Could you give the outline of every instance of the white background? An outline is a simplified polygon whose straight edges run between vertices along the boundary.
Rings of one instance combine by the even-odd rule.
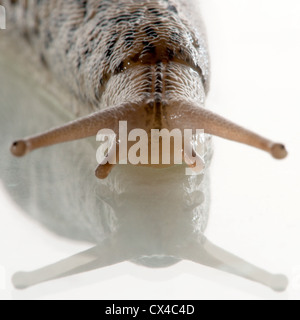
[[[293,0],[201,0],[203,18],[207,28],[212,65],[211,91],[207,101],[208,107],[232,120],[274,139],[285,143],[290,153],[285,161],[276,161],[266,154],[248,147],[215,138],[215,154],[212,166],[212,205],[209,225],[206,234],[209,239],[230,251],[274,273],[285,273],[289,278],[291,284],[285,293],[279,294],[261,286],[239,278],[187,262],[183,262],[173,267],[161,270],[152,270],[125,263],[70,278],[44,284],[25,291],[15,291],[9,281],[13,273],[23,267],[29,270],[54,262],[83,250],[90,246],[58,238],[22,215],[8,197],[1,185],[0,194],[0,299],[61,299],[65,298],[94,299],[300,299],[300,203],[300,175],[299,171],[300,155],[300,99],[299,95],[300,59],[300,1]]]

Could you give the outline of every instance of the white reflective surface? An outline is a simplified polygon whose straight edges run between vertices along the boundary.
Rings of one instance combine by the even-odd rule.
[[[192,299],[219,298],[296,298],[300,296],[299,213],[299,147],[300,143],[298,77],[300,69],[299,60],[300,7],[297,1],[240,1],[204,1],[203,17],[207,26],[212,60],[212,74],[211,93],[206,104],[221,114],[269,137],[283,141],[290,153],[289,158],[282,162],[277,162],[264,153],[226,141],[215,139],[215,154],[212,166],[212,203],[209,226],[206,235],[211,240],[232,252],[268,270],[288,274],[291,283],[287,293],[275,294],[268,289],[238,278],[188,262],[183,262],[171,268],[160,270],[146,269],[127,263],[110,267],[73,278],[68,278],[36,287],[23,292],[14,291],[9,281],[14,271],[35,269],[64,258],[88,248],[90,246],[57,238],[21,214],[13,202],[8,199],[5,190],[1,192],[0,257],[0,297],[7,298],[159,298],[188,298]],[[6,284],[1,283],[5,272]],[[8,148],[11,141],[7,141]]]

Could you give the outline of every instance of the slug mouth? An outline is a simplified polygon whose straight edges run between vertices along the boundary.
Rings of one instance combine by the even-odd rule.
[[[266,151],[276,159],[283,159],[287,156],[287,152],[283,144],[274,142],[236,124],[200,106],[189,101],[175,101],[165,102],[161,113],[156,112],[154,119],[149,109],[151,101],[136,103],[125,103],[121,105],[106,109],[38,135],[32,136],[25,139],[16,141],[12,144],[11,151],[14,156],[21,157],[33,150],[40,148],[93,136],[97,136],[97,141],[104,142],[103,135],[108,142],[104,151],[99,152],[103,160],[97,158],[99,164],[95,173],[100,180],[106,178],[116,164],[128,161],[130,152],[136,158],[129,163],[136,165],[146,165],[159,168],[184,163],[197,174],[204,169],[203,155],[197,148],[196,137],[203,133],[216,136],[244,144]],[[173,156],[164,161],[164,150],[159,148],[162,132],[166,133],[169,142],[168,149]],[[157,160],[153,162],[153,140],[157,141],[155,142]],[[189,138],[184,135],[188,132],[190,133]],[[126,128],[119,126],[126,123]]]
[[[175,265],[181,261],[183,261],[181,259],[174,257],[170,256],[158,255],[154,255],[152,256],[143,256],[139,258],[130,261],[132,262],[132,263],[154,269],[165,268]]]

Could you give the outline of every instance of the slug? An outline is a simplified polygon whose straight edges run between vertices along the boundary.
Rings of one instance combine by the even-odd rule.
[[[166,267],[186,259],[238,275],[281,291],[287,287],[286,276],[273,275],[246,262],[213,244],[204,236],[209,210],[209,165],[212,156],[211,135],[239,142],[266,151],[278,160],[287,156],[285,147],[238,125],[206,109],[205,100],[209,90],[209,58],[205,31],[198,12],[194,12],[192,2],[160,0],[130,1],[82,0],[32,1],[0,0],[7,12],[7,30],[1,32],[0,42],[5,48],[1,66],[9,73],[18,75],[20,84],[30,72],[51,100],[44,104],[52,107],[44,108],[36,103],[15,115],[20,130],[30,131],[37,126],[43,126],[43,133],[28,136],[12,143],[11,153],[19,158],[39,148],[53,146],[28,156],[26,162],[11,160],[11,165],[22,173],[22,188],[8,172],[0,178],[18,185],[11,192],[34,189],[34,197],[14,196],[23,209],[53,231],[67,237],[93,242],[96,246],[89,250],[37,271],[16,273],[12,281],[17,288],[25,288],[40,283],[128,260],[149,267]],[[140,145],[140,149],[151,150],[145,160],[151,160],[153,144],[159,144],[152,134],[153,130],[181,133],[180,141],[188,129],[194,136],[179,147],[173,139],[169,149],[180,155],[183,165],[178,166],[174,156],[167,164],[163,160],[164,150],[159,149],[158,161],[130,162],[129,155],[135,139],[124,141],[119,129],[122,122],[126,122],[127,132],[139,129],[146,137]],[[103,129],[116,133],[114,146],[104,145],[100,151],[102,158],[96,169],[97,180],[88,174],[95,160],[95,141],[65,144],[59,149],[59,144],[96,136]],[[21,71],[7,64],[12,58],[16,65],[28,62],[27,71]],[[193,176],[185,174],[186,165],[194,171],[198,159],[201,167]],[[55,123],[53,130],[43,125],[68,119],[64,124]],[[43,179],[44,188],[34,187],[34,182]],[[22,116],[32,114],[27,124],[22,123]],[[12,110],[6,107],[6,119],[8,114],[13,117]],[[66,185],[73,189],[67,192]],[[52,190],[46,196],[45,190]],[[189,154],[185,147],[192,149]],[[205,130],[203,134],[195,130]],[[57,184],[55,192],[52,184]]]

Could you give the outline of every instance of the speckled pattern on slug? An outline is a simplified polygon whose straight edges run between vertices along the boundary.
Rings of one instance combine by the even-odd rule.
[[[10,28],[16,28],[39,55],[44,65],[48,67],[58,80],[83,102],[87,102],[95,110],[128,101],[151,99],[155,101],[178,99],[182,98],[203,103],[208,86],[209,65],[205,39],[201,32],[192,26],[183,12],[183,8],[188,5],[180,1],[154,0],[145,1],[129,0],[116,1],[96,0],[16,1],[0,0],[7,9]]]

